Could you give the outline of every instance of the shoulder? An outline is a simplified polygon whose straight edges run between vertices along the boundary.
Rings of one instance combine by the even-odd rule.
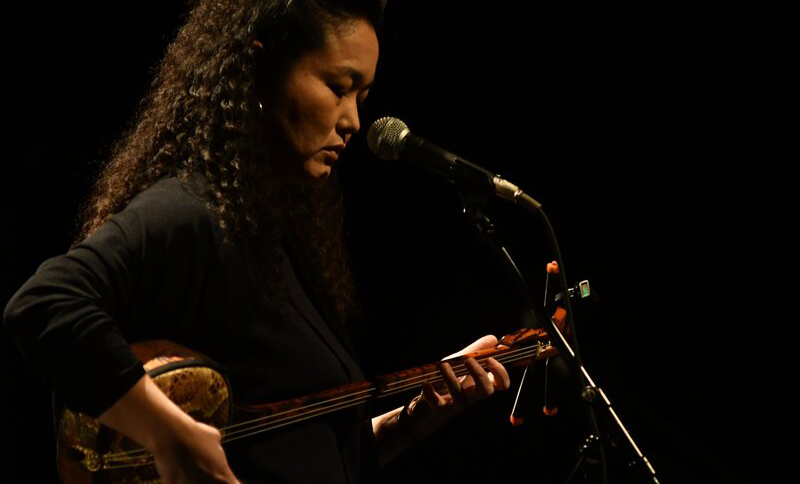
[[[136,196],[125,209],[112,217],[110,221],[126,232],[140,232],[136,234],[128,234],[147,238],[182,238],[187,236],[194,237],[201,235],[205,237],[215,237],[218,228],[207,200],[203,195],[202,184],[195,179],[183,181],[173,177],[160,180]]]
[[[221,232],[205,196],[203,194],[202,183],[196,180],[183,181],[173,177],[162,179],[141,192],[121,211],[115,214],[93,234],[74,248],[96,251],[130,252],[132,256],[148,259],[155,256],[188,252],[193,253],[212,251],[219,247],[222,236]]]
[[[175,177],[163,178],[137,195],[119,215],[127,213],[133,213],[156,221],[162,220],[168,222],[185,222],[206,220],[210,221],[212,217],[207,201],[199,190],[199,183],[192,179],[188,181],[182,181]]]

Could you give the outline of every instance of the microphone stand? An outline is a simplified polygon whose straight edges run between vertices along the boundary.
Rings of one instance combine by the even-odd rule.
[[[580,448],[578,461],[565,482],[570,481],[589,453],[596,448],[599,452],[601,463],[601,480],[603,484],[608,482],[606,456],[594,409],[597,404],[606,412],[606,416],[623,434],[637,457],[632,466],[642,468],[649,482],[659,484],[655,470],[633,440],[601,388],[596,385],[581,362],[578,351],[574,320],[563,263],[552,226],[538,202],[518,189],[512,193],[501,193],[495,186],[501,186],[505,181],[495,175],[493,182],[476,173],[475,175],[455,176],[450,179],[456,185],[464,207],[464,214],[484,242],[492,251],[515,285],[534,321],[534,326],[545,327],[554,345],[578,381],[581,399],[584,404],[592,433],[585,439]],[[494,227],[485,210],[489,197],[497,195],[522,206],[526,209],[541,216],[547,228],[547,233],[560,268],[559,277],[573,340],[571,346],[551,317],[544,315],[541,309],[531,300],[528,286],[506,248],[499,244],[495,238]]]

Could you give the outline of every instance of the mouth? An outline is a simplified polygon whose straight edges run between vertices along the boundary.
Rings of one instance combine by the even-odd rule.
[[[321,149],[325,156],[325,160],[324,161],[327,166],[333,163],[337,162],[340,154],[343,150],[346,145],[339,145],[329,146]]]

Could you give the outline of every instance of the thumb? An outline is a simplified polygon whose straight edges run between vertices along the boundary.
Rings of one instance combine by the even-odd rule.
[[[492,348],[496,346],[498,342],[497,338],[493,335],[485,335],[461,350],[444,358],[445,360],[451,358],[484,349]]]

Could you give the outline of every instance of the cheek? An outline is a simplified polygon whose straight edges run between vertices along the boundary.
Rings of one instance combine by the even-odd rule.
[[[324,146],[330,133],[334,127],[334,117],[330,114],[334,111],[324,99],[309,97],[292,100],[286,105],[283,118],[284,128],[290,141],[301,155],[309,156]]]

